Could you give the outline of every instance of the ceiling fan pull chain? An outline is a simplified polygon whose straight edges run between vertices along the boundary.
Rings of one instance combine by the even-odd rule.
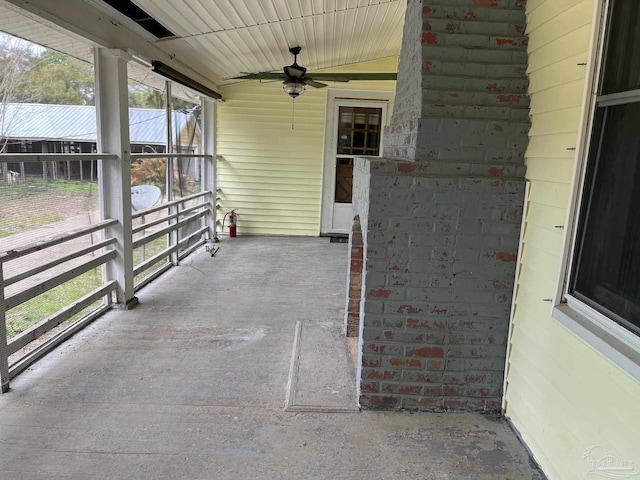
[[[294,130],[294,126],[295,112],[295,100],[296,99],[292,98],[292,130]]]

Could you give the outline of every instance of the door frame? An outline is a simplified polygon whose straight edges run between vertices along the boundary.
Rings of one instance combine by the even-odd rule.
[[[327,96],[325,134],[323,156],[321,216],[320,235],[334,235],[349,234],[349,229],[341,230],[333,229],[333,208],[335,196],[336,158],[337,132],[338,115],[340,106],[353,107],[383,108],[380,143],[380,153],[383,153],[384,141],[384,128],[388,126],[394,99],[395,91],[373,91],[328,89]]]

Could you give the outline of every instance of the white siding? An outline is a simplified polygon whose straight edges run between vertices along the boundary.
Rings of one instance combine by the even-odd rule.
[[[328,88],[372,90],[394,90],[395,81],[335,83],[324,89],[307,88],[306,92],[295,100],[295,116],[293,111],[294,101],[283,92],[280,82],[264,82],[250,81],[227,86],[221,89],[225,102],[218,105],[217,127],[218,183],[221,208],[218,215],[219,221],[230,209],[238,209],[238,234],[318,235],[320,230],[320,218],[324,133],[326,117],[326,97]],[[396,72],[398,58],[392,57],[383,60],[348,66],[335,71]]]
[[[507,377],[506,412],[550,480],[586,479],[590,466],[585,456],[591,448],[598,447],[629,461],[635,461],[636,471],[640,471],[640,451],[637,434],[640,429],[640,384],[550,317],[551,305],[548,300],[554,297],[562,253],[563,229],[555,227],[564,225],[569,200],[585,79],[589,67],[580,65],[588,60],[595,0],[530,0],[528,4],[529,64],[532,126],[526,160],[531,185],[522,255]]]

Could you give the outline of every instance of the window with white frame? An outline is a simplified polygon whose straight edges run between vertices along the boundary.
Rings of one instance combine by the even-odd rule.
[[[579,211],[572,265],[569,275],[567,294],[607,318],[611,319],[640,337],[640,2],[636,0],[612,0],[609,4],[609,11],[591,130],[591,135]]]

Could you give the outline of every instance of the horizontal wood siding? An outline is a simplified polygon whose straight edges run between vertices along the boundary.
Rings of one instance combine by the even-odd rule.
[[[294,101],[283,92],[281,82],[266,82],[250,81],[230,85],[220,89],[225,101],[217,106],[217,137],[219,204],[218,220],[222,221],[224,214],[233,209],[238,209],[238,235],[263,234],[317,236],[320,230],[320,219],[323,155],[327,91],[331,88],[362,90],[383,90],[392,91],[395,87],[395,81],[332,83],[325,89],[307,88],[306,92]],[[334,71],[365,72],[396,72],[397,58],[391,57],[377,61],[342,67]]]
[[[640,429],[640,384],[555,321],[550,315],[560,264],[566,211],[568,206],[585,79],[588,67],[579,64],[587,62],[595,0],[528,0],[529,66],[532,126],[526,158],[529,180],[531,184],[517,293],[507,377],[506,412],[550,480],[587,478],[590,465],[585,457],[591,448],[599,447],[628,461],[635,461],[636,471],[640,471],[640,451],[637,434]]]

